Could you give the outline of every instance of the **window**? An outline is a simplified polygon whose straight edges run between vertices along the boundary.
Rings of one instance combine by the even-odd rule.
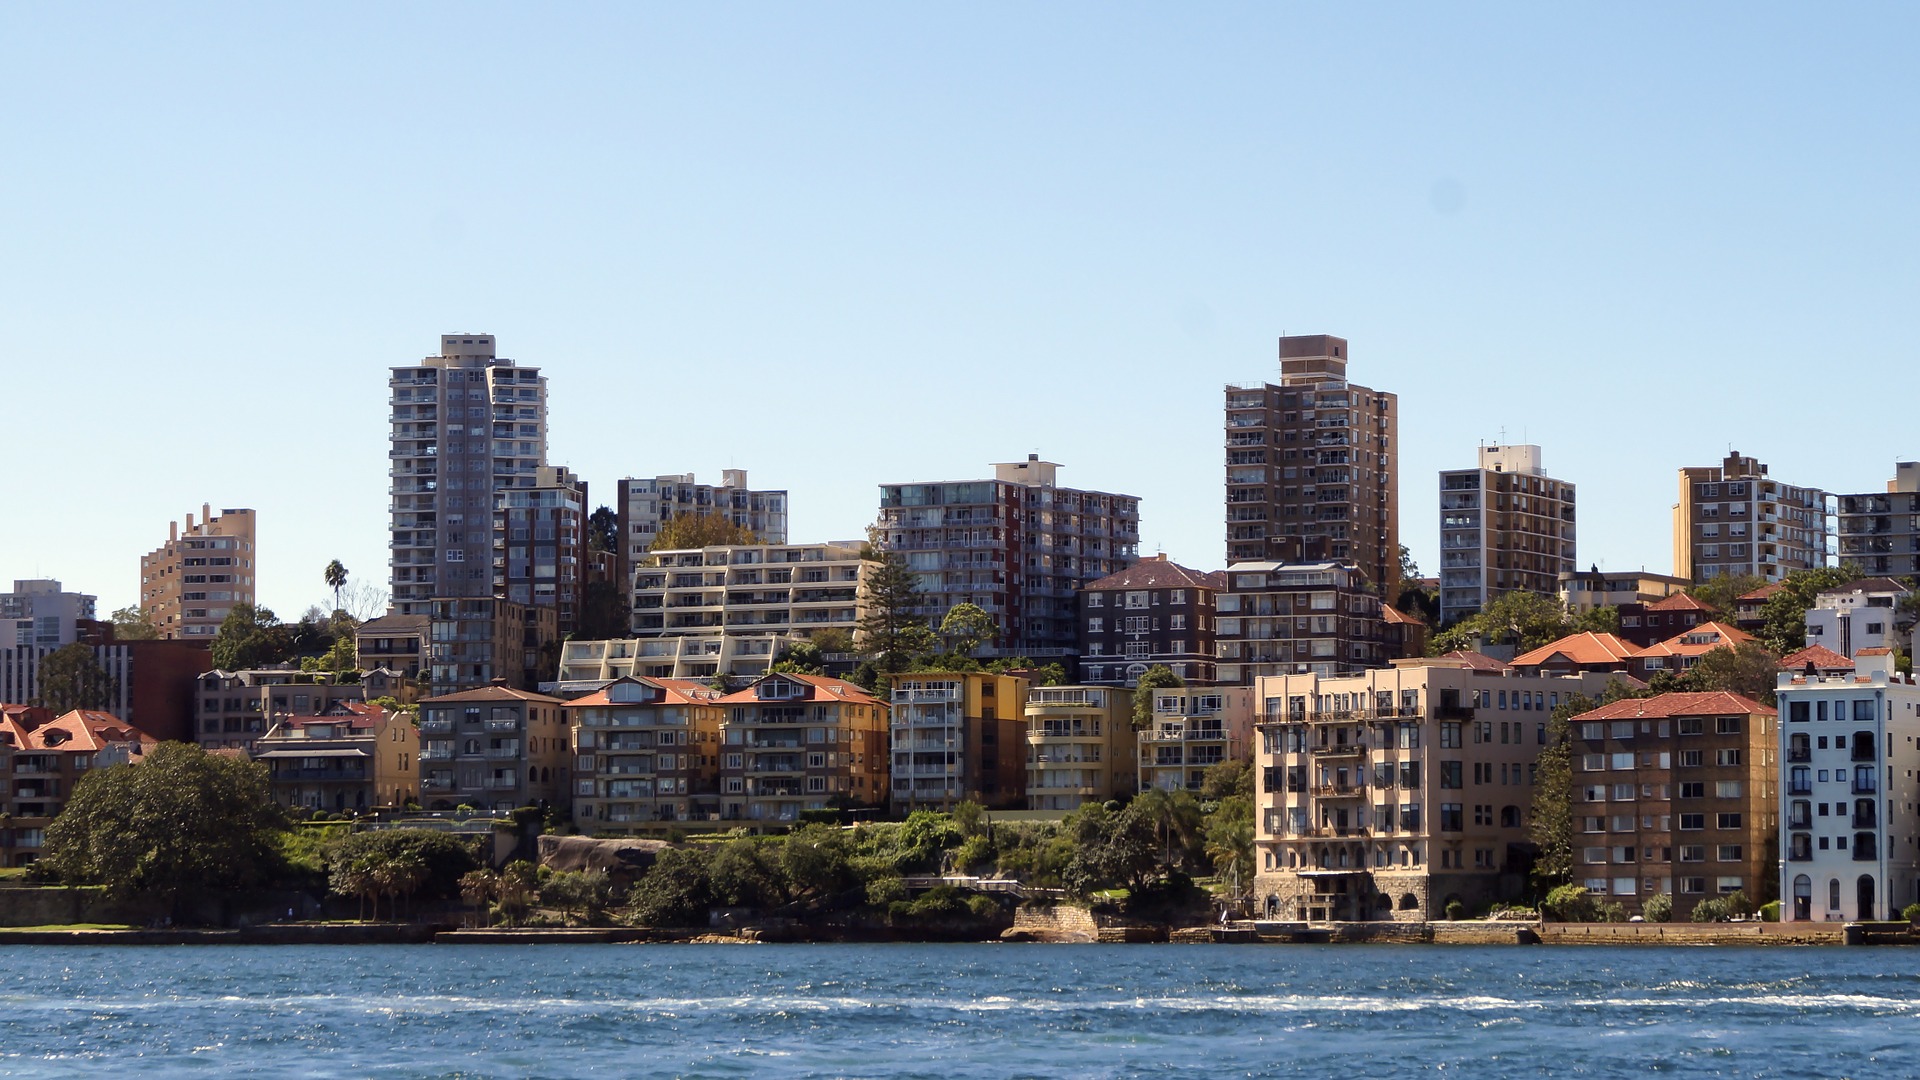
[[[1739,845],[1717,845],[1716,850],[1716,861],[1737,863],[1743,861],[1743,847]]]
[[[1463,770],[1461,761],[1442,761],[1440,765],[1440,787],[1444,789],[1457,790],[1463,788]]]
[[[1695,799],[1704,798],[1705,792],[1704,782],[1681,782],[1678,786],[1678,798],[1685,799]]]
[[[1099,633],[1103,632],[1104,619],[1100,617],[1093,617],[1088,619],[1087,624],[1087,630],[1091,633]]]
[[[1717,781],[1716,786],[1716,797],[1724,799],[1731,798],[1740,798],[1743,793],[1743,783],[1739,781]]]
[[[1702,764],[1703,752],[1698,750],[1684,750],[1678,752],[1676,763],[1677,767],[1698,767]]]
[[[1678,735],[1697,735],[1703,732],[1703,719],[1698,717],[1682,717],[1677,720],[1676,727]]]
[[[1729,748],[1716,751],[1716,764],[1720,766],[1737,766],[1742,764],[1742,750],[1738,748]]]
[[[1444,832],[1459,832],[1463,830],[1463,804],[1446,803],[1440,806],[1440,830]]]
[[[1455,722],[1443,722],[1440,726],[1440,738],[1439,747],[1446,749],[1457,749],[1462,747],[1462,724]]]
[[[1704,829],[1705,814],[1699,813],[1684,813],[1679,815],[1679,829],[1683,831],[1696,831]]]
[[[1692,862],[1705,862],[1705,847],[1701,845],[1684,845],[1677,848],[1678,861],[1685,863]]]
[[[1742,730],[1742,718],[1738,716],[1728,716],[1716,718],[1716,733],[1723,735],[1740,734]]]
[[[1721,813],[1717,815],[1717,828],[1723,830],[1737,830],[1743,828],[1743,814],[1737,813]]]

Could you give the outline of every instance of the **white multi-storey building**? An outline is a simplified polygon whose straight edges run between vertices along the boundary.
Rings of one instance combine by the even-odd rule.
[[[1847,921],[1897,918],[1902,909],[1920,899],[1920,817],[1914,810],[1920,791],[1914,775],[1920,759],[1920,685],[1894,671],[1894,656],[1886,649],[1860,649],[1852,673],[1829,676],[1780,674],[1777,692],[1783,801],[1780,876],[1782,921]]]
[[[1560,576],[1576,566],[1575,486],[1546,475],[1538,444],[1480,446],[1478,467],[1440,472],[1441,564],[1440,615],[1443,626],[1476,613],[1497,595],[1517,590],[1552,596],[1557,590]]]
[[[390,486],[392,597],[398,615],[429,615],[432,599],[489,597],[495,594],[495,492],[536,486],[547,452],[546,382],[537,369],[496,357],[492,335],[452,334],[441,336],[441,353],[411,365],[391,368]]]
[[[60,581],[48,579],[14,580],[12,592],[0,594],[0,624],[8,629],[0,636],[0,648],[54,648],[71,643],[77,639],[79,621],[96,619],[96,598],[91,595],[63,591]]]
[[[700,484],[692,473],[662,475],[650,478],[630,478],[619,480],[615,507],[620,531],[619,550],[623,570],[630,572],[648,552],[665,522],[684,515],[708,515],[720,517],[739,527],[750,530],[762,543],[782,545],[787,542],[788,493],[784,490],[749,490],[746,469],[723,469],[721,484]]]

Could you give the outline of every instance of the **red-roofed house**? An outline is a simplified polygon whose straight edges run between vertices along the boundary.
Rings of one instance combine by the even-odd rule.
[[[1784,588],[1783,584],[1775,582],[1757,588],[1736,598],[1735,603],[1734,624],[1739,628],[1750,633],[1759,632],[1765,625],[1764,609],[1768,600]]]
[[[1664,670],[1677,676],[1683,674],[1703,655],[1718,648],[1734,648],[1755,638],[1733,626],[1720,622],[1707,622],[1638,652],[1635,657],[1639,673],[1645,679]]]
[[[1573,882],[1638,913],[1648,896],[1670,892],[1676,921],[1686,920],[1699,900],[1741,891],[1758,903],[1770,887],[1777,847],[1778,804],[1771,758],[1775,739],[1775,710],[1749,698],[1727,691],[1623,699],[1571,718],[1574,798]]]
[[[721,731],[725,708],[719,703],[723,695],[697,680],[623,676],[598,691],[565,703],[575,746],[573,817],[581,829],[592,831],[636,832],[668,829],[673,822],[703,821],[719,817]],[[789,736],[796,746],[802,745],[801,731]]]
[[[463,804],[498,812],[528,805],[559,804],[572,790],[569,773],[573,745],[560,699],[506,686],[504,678],[489,686],[427,698],[421,702],[420,799],[428,810],[452,810]]]
[[[1644,648],[1681,633],[1713,618],[1714,612],[1711,607],[1686,593],[1677,593],[1652,602],[1625,604],[1619,607],[1619,637],[1638,647]]]
[[[1585,632],[1565,637],[1515,657],[1508,666],[1531,673],[1568,674],[1579,672],[1633,671],[1633,659],[1641,651],[1614,634]]]
[[[1778,663],[1779,670],[1800,674],[1804,674],[1808,666],[1812,665],[1816,676],[1830,676],[1851,673],[1856,666],[1852,660],[1816,643],[1782,657]]]
[[[1081,682],[1091,685],[1131,686],[1148,667],[1163,664],[1189,682],[1211,682],[1215,677],[1215,597],[1227,589],[1226,573],[1196,571],[1172,562],[1163,555],[1154,555],[1082,586],[1079,599],[1079,642]]]
[[[802,811],[844,804],[882,806],[888,796],[888,707],[859,686],[837,678],[776,672],[760,678],[744,689],[719,699],[727,714],[721,725],[720,804],[721,820],[794,824]],[[1019,710],[1021,701],[1008,702],[1008,708]]]
[[[335,700],[319,715],[286,716],[255,743],[253,757],[269,766],[274,801],[290,807],[333,812],[401,808],[418,799],[420,732],[410,715],[388,713],[383,707],[359,701]]]
[[[10,717],[0,720],[0,734],[13,748],[8,773],[12,786],[4,802],[11,819],[0,835],[8,866],[25,866],[37,858],[44,841],[44,828],[59,814],[74,785],[91,770],[137,761],[159,744],[151,735],[125,724],[110,713],[76,709],[28,731]]]

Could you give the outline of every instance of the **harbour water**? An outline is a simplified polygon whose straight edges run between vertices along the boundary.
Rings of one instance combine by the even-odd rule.
[[[1121,1077],[1177,1070],[1200,1076],[1731,1077],[1883,1077],[1920,1075],[1920,957],[1906,949],[1301,946],[440,946],[372,947],[13,947],[0,960],[0,1071],[10,1075],[98,1077],[112,1073],[342,1077],[700,1076]]]

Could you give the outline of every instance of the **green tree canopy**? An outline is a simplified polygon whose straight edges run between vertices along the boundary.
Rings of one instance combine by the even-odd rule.
[[[323,578],[328,587],[333,590],[335,598],[335,610],[342,609],[341,594],[349,579],[349,573],[347,569],[339,559],[333,559],[326,566],[323,573]]]
[[[722,515],[703,513],[677,514],[661,523],[648,551],[679,550],[724,545],[763,544],[764,540],[747,528],[734,523]]]
[[[585,584],[576,629],[572,636],[582,640],[602,640],[629,636],[632,632],[630,598],[618,583],[610,581],[592,581]]]
[[[1473,648],[1473,636],[1478,634],[1482,645],[1512,645],[1520,652],[1528,651],[1584,629],[1606,629],[1608,616],[1589,613],[1582,617],[1583,625],[1570,616],[1558,599],[1533,592],[1513,591],[1499,594],[1479,612],[1460,620],[1437,636],[1433,642],[1433,650],[1440,653]],[[1613,626],[1617,627],[1617,612],[1613,612]]]
[[[80,642],[73,642],[46,654],[40,661],[37,672],[39,696],[35,702],[59,715],[75,709],[108,709],[114,704],[118,694],[118,681],[102,667],[92,647]]]
[[[1762,610],[1764,626],[1755,634],[1766,647],[1781,655],[1799,650],[1806,645],[1805,622],[1806,614],[1814,605],[1820,592],[1846,584],[1862,576],[1860,568],[1852,563],[1839,566],[1791,571],[1780,583],[1782,588],[1768,598]]]
[[[596,508],[588,518],[587,527],[587,539],[589,550],[601,552],[618,552],[620,548],[618,514],[610,507],[603,505]]]
[[[1765,579],[1751,574],[1717,576],[1692,586],[1686,590],[1691,596],[1710,607],[1722,618],[1732,618],[1736,612],[1738,598],[1765,585]]]
[[[229,671],[252,669],[288,661],[294,654],[294,639],[269,608],[242,603],[234,606],[222,623],[211,644],[212,661],[216,668]],[[321,648],[330,647],[330,639]]]
[[[932,651],[935,640],[931,630],[915,611],[920,602],[919,576],[910,570],[899,552],[880,552],[868,579],[869,613],[858,623],[858,637],[862,650],[872,655],[875,668],[883,674],[897,673],[913,666]]]
[[[153,640],[159,638],[159,632],[152,620],[151,614],[138,606],[129,606],[114,610],[110,616],[116,641]]]
[[[938,633],[948,651],[958,656],[973,657],[979,649],[993,641],[998,635],[998,627],[993,617],[975,604],[964,602],[951,606],[941,621]]]
[[[1133,725],[1136,730],[1144,730],[1152,724],[1154,694],[1157,690],[1181,687],[1185,685],[1183,680],[1165,665],[1152,665],[1137,680],[1133,698]]]
[[[266,766],[224,755],[210,754],[192,744],[163,743],[137,764],[113,766],[88,773],[75,784],[70,800],[48,829],[42,862],[61,882],[104,885],[113,896],[151,895],[178,913],[180,901],[211,891],[252,886],[267,880],[279,865],[278,835],[284,826],[283,812],[271,799]]]
[[[774,656],[771,671],[801,674],[823,674],[825,670],[823,655],[818,645],[808,640],[799,640],[789,644]]]

